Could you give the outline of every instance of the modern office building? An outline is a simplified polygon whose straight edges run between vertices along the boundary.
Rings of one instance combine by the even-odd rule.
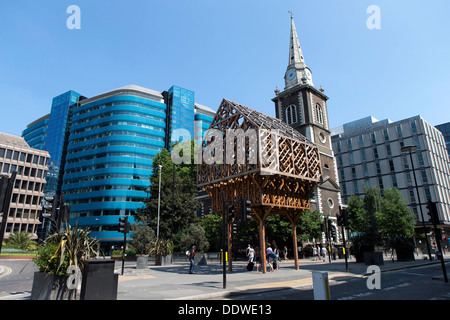
[[[129,222],[135,221],[132,216],[136,210],[143,207],[143,202],[148,196],[149,178],[152,173],[152,159],[163,148],[171,148],[171,134],[177,129],[185,129],[193,140],[196,126],[198,124],[198,134],[202,137],[214,115],[214,111],[204,106],[194,103],[194,92],[174,86],[167,91],[159,92],[134,85],[130,85],[79,101],[73,108],[70,120],[70,133],[67,143],[67,150],[65,158],[65,168],[62,189],[66,200],[71,206],[70,224],[90,228],[106,251],[123,240],[123,234],[118,232],[118,218],[122,216],[131,216]]]
[[[343,202],[346,203],[351,195],[357,195],[362,198],[364,194],[364,186],[378,186],[382,190],[390,188],[398,188],[417,218],[418,224],[422,225],[420,208],[424,215],[425,224],[429,224],[426,205],[428,200],[436,202],[442,227],[450,225],[450,182],[449,159],[443,135],[420,116],[410,118],[394,122],[387,119],[379,121],[371,116],[345,124],[332,130],[332,141],[333,149],[337,159],[337,165],[342,194]],[[409,152],[402,151],[402,149],[409,146],[415,146],[419,148],[411,153],[413,166],[411,164]],[[413,168],[416,177],[419,194],[418,199],[414,179]]]
[[[44,151],[45,145],[45,141],[47,134],[48,125],[50,116],[50,114],[48,114],[34,121],[28,125],[26,129],[22,131],[22,136],[31,148],[39,149]]]
[[[4,238],[8,238],[11,234],[17,231],[22,231],[31,233],[33,239],[37,239],[37,233],[38,227],[41,223],[39,220],[39,214],[42,209],[41,204],[44,195],[43,190],[46,182],[45,177],[48,169],[47,164],[49,157],[48,152],[30,147],[23,138],[10,135],[4,133],[0,133],[0,162],[1,174],[10,176],[13,171],[17,172],[12,195],[10,201],[10,208],[7,214],[7,221]]]
[[[450,122],[449,122],[435,126],[442,134],[446,143],[447,150],[450,157]]]
[[[45,145],[44,149],[49,152],[51,158],[48,166],[47,183],[44,191],[47,194],[53,193],[59,195],[62,181],[62,175],[64,168],[60,168],[65,164],[60,162],[64,154],[65,142],[66,134],[71,126],[67,124],[70,120],[71,105],[72,106],[77,103],[81,95],[74,91],[71,90],[53,98],[52,103],[47,132],[45,140]]]

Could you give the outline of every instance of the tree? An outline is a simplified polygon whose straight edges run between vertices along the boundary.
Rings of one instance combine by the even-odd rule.
[[[379,229],[383,234],[384,236],[388,238],[389,246],[394,249],[406,242],[411,242],[407,239],[414,235],[414,229],[416,222],[415,216],[408,207],[399,190],[395,188],[391,189],[385,190],[384,194],[384,198],[381,204],[381,210],[377,213],[377,217]]]
[[[300,216],[297,222],[298,232],[297,230],[298,240],[302,242],[310,239],[317,238],[321,237],[321,226],[320,228],[321,220],[321,213],[317,210],[313,211],[305,210]]]
[[[16,231],[6,240],[6,244],[8,247],[25,250],[31,250],[36,248],[36,242],[31,238],[31,234],[23,231]]]
[[[197,223],[191,223],[177,232],[174,236],[175,242],[176,244],[175,249],[182,250],[190,249],[191,247],[195,245],[198,251],[205,251],[209,249],[209,244],[205,236],[205,231],[201,225]]]
[[[203,228],[205,232],[205,236],[210,246],[210,251],[219,251],[221,246],[222,230],[222,216],[217,214],[209,214],[204,217],[200,223]]]
[[[360,200],[358,196],[354,195],[353,195],[349,198],[348,205],[348,213],[349,229],[355,232],[359,232],[363,230],[364,229],[365,219],[365,211],[363,202]]]
[[[158,215],[158,205],[160,209],[159,230],[159,235],[160,239],[169,239],[190,225],[199,221],[194,212],[199,208],[200,204],[197,199],[197,189],[195,180],[193,177],[195,165],[174,165],[171,158],[170,152],[166,149],[162,149],[153,159],[152,166],[153,171],[150,177],[150,196],[145,202],[145,207],[137,211],[137,220],[144,220],[154,231],[157,235]],[[158,204],[160,172],[159,165],[162,165],[161,172],[161,181],[160,204]],[[178,247],[176,243],[174,247]]]

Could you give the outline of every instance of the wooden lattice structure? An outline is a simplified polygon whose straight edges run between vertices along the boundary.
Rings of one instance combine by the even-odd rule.
[[[318,148],[297,131],[282,121],[231,101],[224,98],[202,142],[203,162],[198,167],[198,186],[205,189],[212,198],[213,211],[222,215],[222,196],[224,192],[226,200],[235,201],[242,199],[250,200],[252,204],[252,217],[259,222],[259,235],[263,268],[265,273],[265,235],[264,222],[269,214],[282,214],[287,216],[292,225],[295,261],[295,268],[298,269],[297,241],[295,224],[301,213],[310,208],[309,199],[321,176],[320,156]],[[222,143],[225,156],[220,163],[206,164],[205,159],[205,152],[210,152],[212,143],[219,143],[214,139],[210,139],[213,131],[222,135]],[[235,137],[239,129],[248,134],[243,140]],[[243,150],[245,161],[239,161],[238,152]]]

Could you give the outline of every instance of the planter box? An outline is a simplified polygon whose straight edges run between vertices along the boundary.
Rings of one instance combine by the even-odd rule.
[[[138,255],[137,258],[136,268],[139,269],[144,269],[148,267],[148,263],[149,257],[148,255]]]
[[[118,274],[114,274],[114,268],[115,262],[112,260],[98,259],[96,260],[90,260],[84,265],[83,272],[80,299],[83,300],[117,300],[118,278]]]
[[[34,274],[31,297],[31,300],[76,300],[76,289],[68,289],[66,283],[68,276],[58,276],[50,274],[43,272],[35,272]]]
[[[158,266],[171,265],[172,263],[172,255],[169,255],[165,256],[156,256],[155,259],[155,265]]]

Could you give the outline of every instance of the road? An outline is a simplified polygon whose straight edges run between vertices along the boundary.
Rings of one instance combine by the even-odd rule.
[[[34,272],[38,270],[33,263],[31,259],[23,260],[9,260],[1,259],[0,264],[5,271],[6,268],[6,271],[0,275],[0,298],[7,296],[13,295],[22,296],[29,296],[31,292]]]
[[[442,269],[439,263],[434,265],[425,266],[401,270],[382,272],[380,278],[380,289],[367,289],[368,276],[342,280],[336,279],[330,282],[330,295],[332,300],[450,300],[450,283],[443,282]],[[288,288],[276,291],[232,297],[231,300],[312,300],[314,299],[312,286],[298,288]]]

